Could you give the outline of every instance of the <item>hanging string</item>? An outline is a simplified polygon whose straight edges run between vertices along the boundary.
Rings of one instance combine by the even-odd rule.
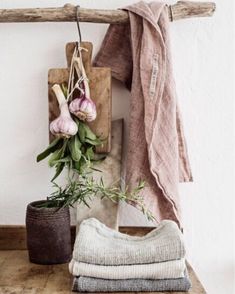
[[[84,94],[84,89],[79,85],[81,85],[83,81],[89,81],[86,75],[82,59],[82,55],[81,51],[83,50],[87,51],[87,49],[79,46],[75,46],[75,47],[72,58],[71,63],[69,75],[68,88],[68,92],[67,101],[69,101],[72,96],[72,95],[75,90],[77,88],[82,95]],[[78,79],[76,83],[74,83],[74,76],[75,72],[76,72]]]
[[[76,12],[76,19],[78,32],[79,38],[79,43],[83,42],[82,41],[82,39],[80,27],[79,16],[79,10],[80,6],[78,4]]]
[[[76,12],[76,18],[78,33],[79,38],[74,50],[71,62],[68,85],[68,91],[67,102],[71,98],[73,93],[75,89],[79,90],[81,94],[84,94],[84,89],[80,86],[81,84],[84,80],[89,81],[85,73],[84,65],[83,64],[82,55],[81,51],[83,50],[87,51],[87,49],[80,46],[82,41],[79,19],[79,10],[80,6],[78,4]],[[75,70],[77,75],[78,79],[76,83],[74,83],[74,78]]]
[[[76,20],[78,32],[78,37],[79,35],[78,41],[74,49],[74,50],[71,62],[69,74],[68,89],[68,94],[67,98],[68,102],[73,93],[75,89],[79,87],[78,81],[79,82],[81,82],[80,78],[78,75],[79,80],[74,84],[74,59],[80,54],[79,49],[81,41],[82,43],[82,38],[81,33],[79,19],[79,10],[80,6],[78,5],[76,8]]]

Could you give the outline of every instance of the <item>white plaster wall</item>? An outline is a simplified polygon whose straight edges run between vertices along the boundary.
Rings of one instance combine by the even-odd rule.
[[[217,0],[217,12],[213,18],[195,19],[175,22],[171,25],[173,57],[179,100],[183,114],[185,129],[194,177],[194,184],[181,184],[180,189],[182,200],[185,234],[189,258],[205,286],[209,294],[235,294],[234,283],[234,148],[233,142],[234,136],[233,116],[234,84],[233,60],[235,52],[233,47],[234,33],[233,27],[234,9],[232,0]],[[24,224],[26,204],[30,201],[45,197],[51,191],[49,180],[53,174],[45,162],[36,165],[35,156],[48,144],[47,123],[48,114],[47,107],[47,72],[49,68],[65,66],[64,46],[66,42],[77,40],[76,23],[38,24],[0,24],[0,93],[1,97],[0,118],[0,132],[1,136],[0,153],[1,162],[0,173],[0,224]],[[124,117],[128,123],[129,94],[118,82],[114,82],[113,91],[113,118]],[[64,5],[65,1],[22,0],[20,1],[0,0],[0,8],[60,6]],[[96,52],[108,25],[88,24],[81,24],[83,39],[93,41]],[[130,0],[100,1],[84,0],[78,2],[82,7],[99,8],[118,8],[135,1]],[[133,209],[122,207],[120,218],[121,224],[132,225],[146,225],[146,221]],[[76,0],[70,0],[71,3],[77,4]]]

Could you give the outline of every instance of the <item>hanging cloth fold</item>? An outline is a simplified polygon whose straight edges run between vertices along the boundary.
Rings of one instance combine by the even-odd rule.
[[[178,181],[192,181],[192,177],[180,115],[176,100],[175,85],[172,72],[172,66],[169,41],[169,24],[168,9],[166,4],[156,2],[148,3],[141,2],[125,7],[129,15],[130,23],[122,25],[110,25],[99,51],[94,62],[96,66],[104,66],[111,67],[113,77],[123,82],[131,90],[130,119],[126,175],[126,183],[132,189],[140,179],[145,180],[146,184],[143,194],[148,205],[153,212],[157,220],[168,219],[175,220],[180,226],[180,209],[178,191]]]

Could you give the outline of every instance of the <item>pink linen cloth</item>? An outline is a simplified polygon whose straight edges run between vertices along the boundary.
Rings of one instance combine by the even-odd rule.
[[[111,67],[113,77],[123,82],[131,91],[130,119],[126,177],[126,184],[131,188],[136,186],[137,182],[141,179],[147,182],[143,192],[147,205],[151,210],[158,221],[165,219],[175,220],[180,226],[180,207],[178,191],[178,181],[192,181],[192,177],[181,120],[176,98],[175,85],[173,78],[169,39],[169,25],[168,8],[166,4],[157,2],[148,3],[140,2],[123,8],[128,11],[130,22],[126,24],[110,25],[94,63],[97,66],[104,66]]]

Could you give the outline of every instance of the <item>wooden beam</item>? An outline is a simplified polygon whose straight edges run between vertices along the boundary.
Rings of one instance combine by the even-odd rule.
[[[25,22],[72,22],[76,21],[77,10],[77,6],[71,4],[67,4],[63,7],[55,8],[43,8],[9,9],[0,9],[0,23]],[[195,17],[203,17],[212,16],[216,8],[215,3],[211,2],[198,2],[184,1],[180,1],[175,4],[170,6],[169,7],[169,17],[171,21],[188,18]],[[126,23],[129,21],[127,12],[123,10],[105,10],[93,9],[79,8],[79,20],[82,22],[105,23],[116,24],[121,24]]]

